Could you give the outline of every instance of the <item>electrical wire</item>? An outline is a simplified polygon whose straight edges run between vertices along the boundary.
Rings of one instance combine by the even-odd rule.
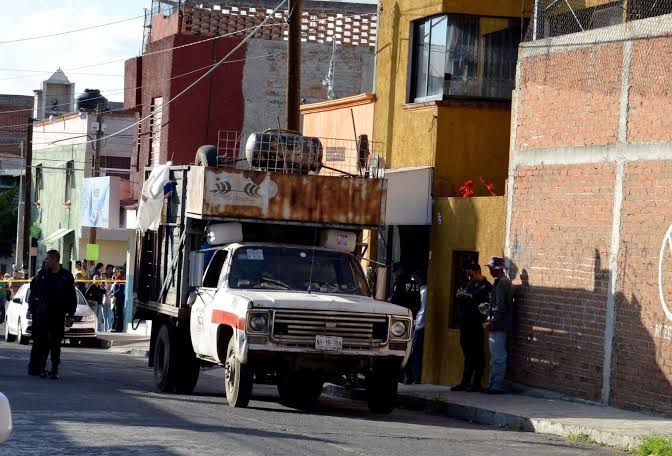
[[[7,125],[0,126],[0,130],[16,127],[27,127],[31,125],[35,126],[35,123],[24,123],[22,124],[17,124],[6,126]],[[136,105],[129,108],[121,108],[105,111],[105,113],[110,113],[117,112],[133,110],[141,105]],[[57,124],[60,120],[53,122],[47,125],[52,125]],[[73,114],[73,112],[66,112],[62,115]],[[41,120],[40,122],[45,121]]]
[[[244,29],[239,30],[222,35],[220,35],[195,42],[155,51],[144,53],[139,57],[143,57],[159,54],[205,43],[215,40],[240,34],[256,28],[257,27],[249,27]],[[130,58],[123,58],[103,62],[99,62],[82,66],[61,70],[70,74],[73,71],[116,63],[124,62]],[[29,75],[25,76],[21,76],[6,78],[0,78],[0,81],[23,79],[31,77],[33,75]],[[270,27],[279,26],[283,27],[287,25],[285,23],[281,24],[269,24],[263,26],[265,27]],[[53,73],[51,71],[43,73],[46,75]]]
[[[242,40],[230,51],[206,72],[194,81],[188,86],[172,98],[162,104],[162,106],[150,114],[131,124],[111,134],[105,136],[105,138],[111,138],[123,132],[127,131],[154,116],[159,112],[161,112],[168,106],[188,92],[213,72],[220,66],[227,61],[229,57],[239,50],[246,42],[250,40],[257,31],[262,28],[269,19],[285,4],[287,0],[282,0],[270,14],[268,14],[262,22],[254,28],[255,29]],[[87,144],[95,142],[97,140],[89,140],[79,144]]]
[[[164,82],[169,81],[193,74],[212,67],[217,63],[213,63],[169,78],[157,80],[155,82],[136,87],[117,89],[100,89],[101,91],[106,93],[106,95],[129,91],[137,90],[162,84]],[[236,63],[249,60],[262,59],[275,56],[283,55],[287,53],[287,51],[279,51],[281,52],[269,53],[263,55],[247,57],[242,59],[231,60],[224,63]],[[35,108],[25,108],[23,109],[0,111],[0,114],[5,114],[21,112],[32,112]],[[71,105],[71,103],[60,103],[62,104],[50,105],[51,108]],[[103,94],[102,96],[89,98],[86,101],[91,101],[99,99],[106,98]]]
[[[7,68],[0,68],[0,71],[17,72],[40,73],[48,74],[53,72],[53,70],[37,70],[29,69]],[[94,73],[78,72],[74,72],[68,71],[69,74],[89,76],[114,77],[122,77],[125,75],[115,74]],[[29,75],[25,78],[30,77]]]
[[[146,17],[144,14],[139,16],[128,18],[116,21],[72,30],[48,34],[29,37],[20,38],[11,40],[0,41],[0,44],[6,44],[29,41],[58,36],[75,33],[83,31],[90,30],[122,23]]]

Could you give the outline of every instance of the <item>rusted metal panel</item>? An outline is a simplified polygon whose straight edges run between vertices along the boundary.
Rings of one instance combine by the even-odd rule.
[[[387,182],[383,179],[305,175],[215,168],[192,167],[189,173],[188,214],[204,218],[213,217],[249,219],[373,227],[383,225]]]

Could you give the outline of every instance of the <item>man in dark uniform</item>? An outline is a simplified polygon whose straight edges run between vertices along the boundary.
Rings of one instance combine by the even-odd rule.
[[[471,264],[466,269],[469,280],[466,286],[458,291],[456,298],[459,306],[460,343],[464,357],[464,369],[461,383],[450,389],[454,391],[462,391],[475,392],[481,390],[481,383],[484,371],[485,362],[484,347],[484,333],[483,324],[484,318],[479,309],[480,304],[489,302],[492,286],[482,274],[481,267],[477,264]]]
[[[64,334],[64,321],[67,316],[74,316],[77,305],[77,300],[74,281],[72,274],[60,265],[60,253],[55,250],[50,250],[47,254],[42,268],[32,280],[30,286],[29,310],[32,315],[32,327],[33,343],[28,370],[29,375],[39,375],[45,379],[48,374],[51,379],[59,379],[58,372],[60,361],[60,347]],[[52,370],[47,374],[46,364],[50,353]]]

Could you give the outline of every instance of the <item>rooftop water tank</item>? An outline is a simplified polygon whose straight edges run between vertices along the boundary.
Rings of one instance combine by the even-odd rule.
[[[270,130],[263,133],[253,133],[248,139],[245,150],[247,159],[253,169],[300,174],[319,174],[322,166],[323,150],[321,142],[318,138],[308,137],[292,132],[280,130]]]
[[[95,110],[99,107],[104,111],[108,110],[108,101],[105,97],[101,95],[100,90],[96,89],[85,89],[85,91],[77,97],[76,102],[76,107],[77,111],[91,111]]]

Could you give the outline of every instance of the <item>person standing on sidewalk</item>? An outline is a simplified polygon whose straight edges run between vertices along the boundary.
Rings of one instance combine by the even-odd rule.
[[[456,297],[458,303],[459,315],[460,343],[464,358],[463,374],[461,383],[451,388],[451,391],[459,391],[476,392],[481,390],[481,383],[485,365],[483,316],[478,308],[481,303],[489,303],[492,286],[482,274],[481,267],[477,264],[470,264],[466,269],[469,280],[466,286],[458,291]]]
[[[106,332],[110,331],[113,327],[114,321],[114,316],[112,302],[112,282],[114,274],[109,275],[104,274],[101,276],[103,279],[103,286],[105,293],[103,300],[103,307],[104,327],[103,331]]]
[[[97,321],[97,331],[102,333],[104,326],[103,303],[106,292],[104,285],[101,281],[101,276],[95,275],[85,294],[86,299],[95,306],[94,310]]]
[[[123,269],[116,267],[114,276],[115,282],[111,291],[113,298],[113,302],[115,314],[115,321],[113,331],[118,332],[123,332],[124,322],[125,296],[125,278]]]
[[[415,319],[415,327],[412,342],[412,351],[410,363],[411,364],[412,380],[414,384],[420,384],[421,382],[423,351],[424,339],[425,317],[427,297],[427,286],[420,271],[417,271],[412,274],[412,279],[419,286],[420,304],[420,308]]]
[[[504,273],[504,259],[500,257],[492,257],[488,264],[489,272],[495,280],[488,309],[488,319],[485,327],[489,330],[489,346],[491,358],[490,363],[490,376],[487,388],[482,391],[487,394],[501,394],[505,392],[504,383],[507,365],[507,344],[508,334],[513,330],[513,293],[511,281]]]
[[[60,253],[55,250],[49,250],[43,264],[44,266],[32,280],[30,285],[29,310],[32,315],[32,331],[33,343],[28,370],[28,375],[39,375],[45,379],[48,375],[46,369],[47,357],[51,354],[51,369],[49,373],[50,379],[59,379],[60,349],[64,334],[64,318],[74,316],[77,306],[77,300],[73,275],[60,265]]]

